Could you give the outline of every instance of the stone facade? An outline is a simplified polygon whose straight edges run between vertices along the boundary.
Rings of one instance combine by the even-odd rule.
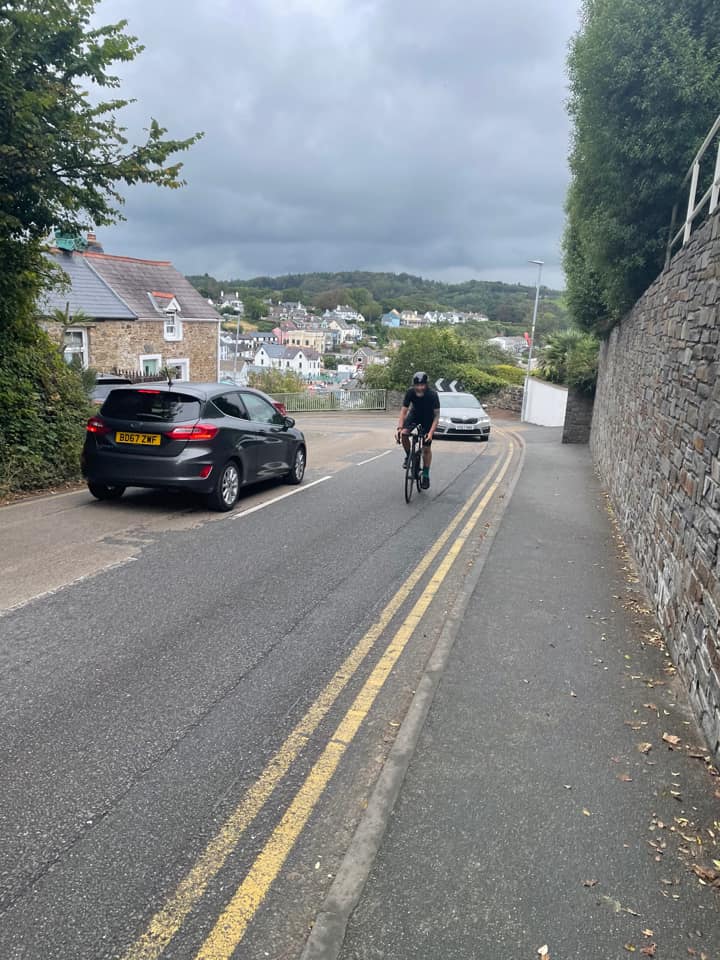
[[[720,318],[720,214],[701,228],[603,345],[591,440],[592,452],[659,618],[669,649],[711,749],[720,755],[720,554]]]
[[[218,375],[218,323],[214,321],[184,321],[182,327],[182,341],[165,341],[164,336],[164,322],[160,320],[97,321],[71,328],[87,330],[88,361],[89,366],[101,373],[108,373],[117,370],[141,372],[141,356],[161,356],[160,367],[169,361],[188,360],[188,379],[197,382],[216,382]],[[44,325],[51,336],[59,343],[62,337],[62,326],[50,323]]]
[[[587,444],[590,440],[593,413],[594,397],[586,393],[571,389],[568,393],[568,398],[562,442],[568,444]]]
[[[495,409],[504,411],[515,414],[520,417],[522,410],[524,387],[512,385],[504,388],[496,393],[490,394],[482,398],[483,406],[488,409]]]

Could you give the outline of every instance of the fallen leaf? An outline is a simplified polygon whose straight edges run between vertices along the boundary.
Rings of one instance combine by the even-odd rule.
[[[624,949],[629,952],[636,952],[636,948],[633,944],[629,943],[624,944]]]
[[[696,874],[702,883],[715,887],[720,889],[720,871],[706,868],[694,863],[691,867],[692,872]]]
[[[592,880],[587,880],[583,881],[583,886],[587,888],[591,888],[597,885],[599,881],[594,879]]]
[[[651,929],[647,928],[641,932],[644,934],[642,935],[648,938],[652,938],[654,935],[654,931]]]
[[[626,773],[618,776],[617,779],[622,782],[632,782],[633,778],[628,774]]]
[[[651,751],[652,747],[652,743],[646,742],[642,742],[637,745],[638,751],[646,755]]]
[[[640,953],[645,956],[652,957],[656,956],[657,944],[653,943],[649,945],[640,949]]]
[[[680,743],[680,737],[666,733],[664,733],[662,737],[663,741],[672,747],[677,747]]]
[[[547,945],[544,945],[537,951],[539,956],[546,960],[550,960],[549,953],[549,949]]]
[[[589,810],[585,808],[584,807],[582,812],[584,816],[589,817],[591,816],[591,814]]]

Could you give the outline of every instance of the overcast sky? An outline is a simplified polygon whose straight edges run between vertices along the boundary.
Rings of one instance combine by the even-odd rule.
[[[133,65],[122,66],[123,93],[140,101],[126,113],[132,130],[154,115],[178,138],[204,129],[206,138],[186,155],[185,175],[189,185],[181,192],[134,187],[124,210],[128,222],[101,234],[108,252],[172,259],[183,272],[241,278],[261,274],[350,269],[405,271],[453,281],[473,278],[533,282],[528,257],[546,260],[548,283],[561,284],[560,245],[567,178],[568,124],[565,112],[567,42],[577,26],[577,0],[179,0],[103,0],[97,14],[105,23],[125,17],[147,49]]]

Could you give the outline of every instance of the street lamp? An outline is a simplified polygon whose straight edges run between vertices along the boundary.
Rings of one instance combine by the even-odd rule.
[[[533,315],[531,335],[523,397],[521,420],[525,422],[527,411],[529,382],[535,342],[535,334],[539,303],[544,262],[540,260],[531,260],[527,262],[538,266],[538,274],[536,286],[536,292]]]

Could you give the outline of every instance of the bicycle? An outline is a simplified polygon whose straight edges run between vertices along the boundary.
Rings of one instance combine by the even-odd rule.
[[[426,432],[421,425],[416,425],[409,435],[411,440],[411,450],[407,458],[407,464],[405,474],[405,483],[404,490],[406,503],[410,504],[415,487],[418,492],[422,492],[422,469]],[[398,433],[398,442],[400,442],[400,433]]]

